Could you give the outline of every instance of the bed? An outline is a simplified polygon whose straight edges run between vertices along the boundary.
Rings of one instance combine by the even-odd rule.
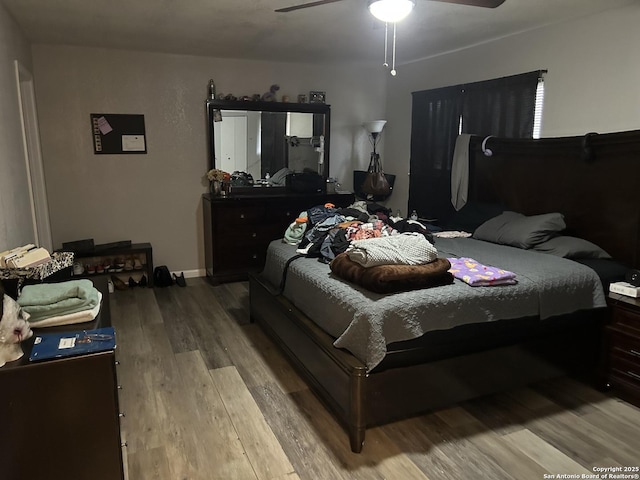
[[[281,289],[283,267],[294,254],[293,248],[276,241],[270,246],[265,270],[250,277],[250,316],[273,338],[347,430],[353,452],[362,451],[366,428],[476,397],[568,373],[592,376],[598,365],[601,326],[607,312],[604,293],[612,277],[611,262],[571,260],[476,239],[437,239],[438,256],[468,256],[487,264],[515,270],[519,284],[505,287],[471,287],[459,281],[430,289],[382,295],[369,292],[332,275],[328,266],[308,258],[297,259],[288,264],[286,281]],[[528,216],[562,211],[567,233],[599,245],[615,258],[614,266],[637,268],[639,257],[640,204],[635,197],[640,188],[640,131],[540,140],[490,139],[493,157],[485,157],[480,150],[481,139],[471,139],[469,201],[500,205]]]

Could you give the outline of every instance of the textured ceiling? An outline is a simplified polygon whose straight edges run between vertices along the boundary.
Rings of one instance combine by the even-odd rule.
[[[283,0],[119,0],[1,0],[33,43],[50,43],[223,57],[301,62],[349,62],[368,63],[382,61],[385,28],[369,14],[365,0],[346,0],[321,6],[284,13],[274,13],[275,9],[309,1]],[[495,10],[426,0],[418,0],[414,12],[397,26],[397,60],[399,64],[550,24],[634,3],[639,0],[508,0]]]

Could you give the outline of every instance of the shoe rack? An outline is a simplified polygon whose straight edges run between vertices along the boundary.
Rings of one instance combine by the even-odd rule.
[[[114,275],[121,279],[126,284],[130,276],[138,283],[144,274],[147,278],[147,286],[153,287],[153,258],[152,247],[150,243],[139,243],[137,244],[132,244],[126,247],[120,247],[96,251],[88,253],[76,253],[74,259],[74,264],[77,262],[81,263],[83,267],[82,273],[74,273],[73,278],[89,278],[106,275],[109,276]]]

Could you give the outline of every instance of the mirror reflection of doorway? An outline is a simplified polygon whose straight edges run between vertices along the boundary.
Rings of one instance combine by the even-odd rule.
[[[20,106],[20,115],[22,123],[24,152],[32,214],[34,238],[34,243],[45,248],[51,252],[53,249],[48,202],[40,142],[33,78],[32,73],[15,59],[14,63]]]
[[[245,171],[247,164],[247,145],[246,141],[247,133],[247,116],[226,116],[223,121],[215,123],[216,135],[220,140],[216,145],[220,150],[216,155],[221,169],[230,173],[236,171]]]

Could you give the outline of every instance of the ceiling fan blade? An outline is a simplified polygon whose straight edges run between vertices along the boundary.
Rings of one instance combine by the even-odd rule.
[[[320,0],[312,2],[306,3],[283,8],[275,10],[275,12],[283,13],[297,10],[312,7],[318,6],[331,3],[334,3],[343,0]]]
[[[434,1],[466,5],[489,8],[495,8],[501,5],[506,0],[431,0]]]

